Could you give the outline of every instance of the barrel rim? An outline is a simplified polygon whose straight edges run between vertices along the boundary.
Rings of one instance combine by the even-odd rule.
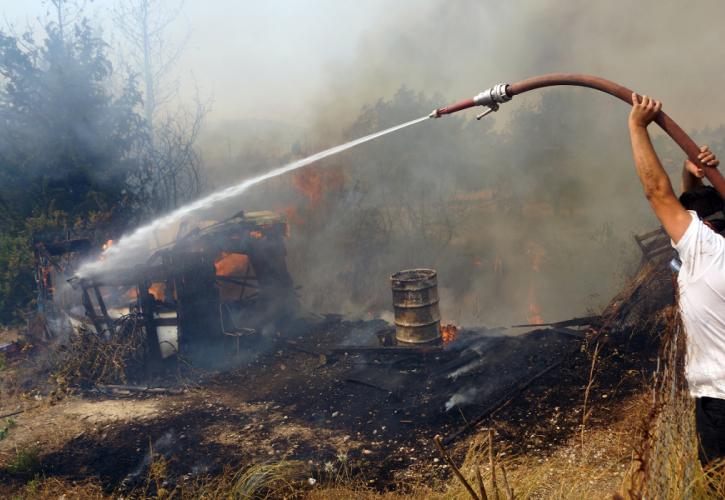
[[[392,282],[393,281],[401,282],[405,283],[418,282],[435,278],[437,277],[437,271],[433,269],[425,268],[416,268],[410,269],[402,270],[392,274],[390,278]],[[402,277],[406,274],[413,274],[414,273],[418,275],[414,277]]]

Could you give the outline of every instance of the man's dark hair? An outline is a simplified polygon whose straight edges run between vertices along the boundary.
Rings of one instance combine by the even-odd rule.
[[[692,190],[682,193],[679,200],[686,210],[694,210],[701,219],[705,218],[719,211],[722,211],[725,206],[725,204],[719,193],[712,186],[700,186]]]

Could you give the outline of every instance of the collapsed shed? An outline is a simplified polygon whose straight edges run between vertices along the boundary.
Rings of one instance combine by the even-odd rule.
[[[36,246],[36,276],[39,292],[39,307],[49,315],[65,320],[73,327],[91,328],[98,335],[112,336],[122,320],[130,315],[140,318],[146,332],[151,359],[157,361],[193,352],[198,346],[222,343],[237,344],[240,336],[263,332],[293,314],[299,301],[286,262],[285,236],[288,228],[284,217],[271,212],[261,211],[238,214],[226,220],[199,226],[166,246],[157,249],[145,263],[134,267],[108,270],[80,278],[72,276],[78,264],[87,259],[100,258],[102,248],[87,239],[39,242]]]

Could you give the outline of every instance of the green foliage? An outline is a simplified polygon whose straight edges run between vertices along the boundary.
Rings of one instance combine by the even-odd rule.
[[[40,45],[22,43],[14,37],[0,33],[0,70],[6,80],[0,92],[0,161],[3,166],[0,176],[0,196],[16,215],[27,215],[40,208],[46,210],[51,206],[74,217],[98,210],[105,211],[123,200],[128,179],[136,168],[133,151],[143,139],[145,130],[142,120],[133,108],[140,103],[140,96],[131,81],[117,97],[111,91],[112,66],[105,54],[105,43],[94,35],[88,24],[80,23],[72,36],[61,37],[54,25],[46,26],[44,43]]]
[[[32,304],[34,289],[34,244],[37,240],[112,219],[131,225],[142,204],[137,195],[141,192],[139,151],[148,139],[146,125],[136,110],[142,99],[133,79],[128,79],[121,90],[115,92],[114,70],[106,54],[106,45],[85,20],[63,33],[52,23],[45,27],[42,41],[36,41],[30,33],[17,37],[0,31],[0,73],[3,77],[0,89],[0,322],[18,321],[20,311]]]
[[[11,429],[16,426],[16,423],[14,419],[8,418],[5,422],[4,426],[0,428],[0,441],[1,441],[6,438],[9,433],[10,429]]]
[[[33,254],[29,239],[25,233],[15,234],[2,232],[0,236],[0,320],[6,322],[18,319],[18,311],[27,305],[32,297],[34,282],[32,271],[32,262]]]
[[[39,469],[40,465],[39,454],[41,450],[37,447],[30,447],[19,451],[18,451],[15,457],[8,462],[5,469],[10,473],[16,475],[31,475]]]
[[[20,319],[19,312],[25,307],[32,303],[34,287],[34,258],[33,243],[35,238],[41,235],[71,226],[67,213],[55,210],[51,210],[45,213],[36,213],[22,220],[15,221],[4,231],[0,232],[0,321],[7,322]]]

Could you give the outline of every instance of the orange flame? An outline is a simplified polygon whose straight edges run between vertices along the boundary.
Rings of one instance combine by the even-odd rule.
[[[98,258],[99,258],[100,261],[104,261],[106,257],[103,253],[104,252],[114,244],[114,240],[110,239],[100,247],[102,251]]]
[[[544,247],[537,243],[533,242],[528,242],[526,253],[530,256],[532,273],[530,275],[528,298],[527,318],[529,323],[534,324],[543,324],[544,322],[538,302],[536,293],[535,282],[535,274],[540,272],[542,263],[546,254]]]
[[[502,258],[498,255],[496,255],[493,261],[493,272],[496,274],[502,274],[503,270],[503,262]]]
[[[534,287],[533,282],[529,285],[529,289],[527,319],[530,324],[543,324],[544,322],[543,318],[541,315],[541,311],[538,305]]]
[[[450,324],[440,325],[440,331],[442,340],[444,344],[454,341],[457,336],[459,329],[455,324],[449,323]]]
[[[153,296],[155,300],[160,301],[164,301],[166,294],[166,284],[162,282],[158,283],[154,283],[148,288],[148,293]]]
[[[222,252],[221,257],[215,261],[214,266],[215,264],[216,275],[221,276],[243,275],[246,273],[249,262],[248,256],[243,254],[235,253]]]
[[[300,215],[299,211],[296,206],[293,205],[283,208],[287,223],[287,236],[289,237],[290,226],[301,226],[304,222],[304,218]]]
[[[539,272],[541,268],[541,265],[546,253],[544,247],[534,242],[529,242],[527,246],[526,254],[529,255],[531,261],[532,267],[532,271]]]
[[[293,174],[292,180],[294,185],[298,191],[305,195],[308,201],[308,205],[311,210],[316,209],[321,202],[326,192],[330,190],[340,189],[344,186],[345,180],[343,171],[340,167],[332,168],[331,167],[323,168],[314,166],[299,170]]]

